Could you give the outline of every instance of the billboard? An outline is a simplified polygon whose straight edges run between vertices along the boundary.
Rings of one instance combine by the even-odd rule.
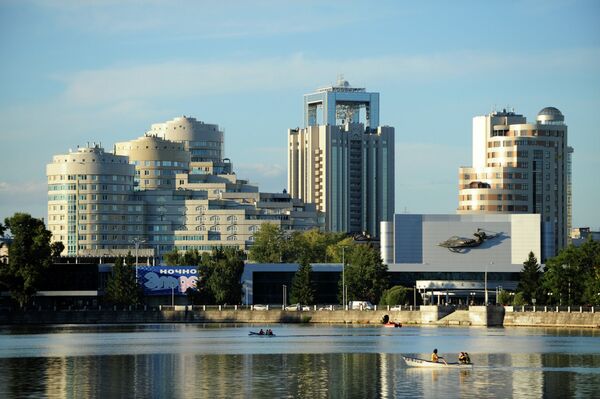
[[[196,283],[198,279],[198,271],[196,266],[138,266],[137,272],[138,278],[138,283],[143,287],[145,295],[185,295],[187,288],[196,288]]]

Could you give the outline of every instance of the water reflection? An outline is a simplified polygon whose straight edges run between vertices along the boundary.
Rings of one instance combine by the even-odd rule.
[[[407,368],[399,354],[348,353],[308,354],[251,354],[237,355],[173,354],[31,358],[0,358],[0,397],[42,396],[57,397],[176,397],[184,398],[205,397],[288,397],[312,398],[331,397],[491,397],[516,397],[593,396],[600,383],[600,372],[595,368],[600,360],[598,356],[575,356],[567,354],[509,354],[477,355],[477,362],[482,365],[471,370],[447,370]]]

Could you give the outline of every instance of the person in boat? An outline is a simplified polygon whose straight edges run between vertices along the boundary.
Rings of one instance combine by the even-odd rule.
[[[444,358],[440,356],[438,356],[438,352],[437,348],[435,349],[434,349],[432,354],[431,357],[431,361],[436,363],[440,361],[438,360],[442,360],[443,363],[444,361],[444,364],[447,364]]]
[[[271,329],[267,329],[266,334],[270,336],[274,335],[273,334]]]
[[[470,359],[468,353],[466,352],[460,352],[458,359],[459,363],[462,364],[468,364],[470,363]]]
[[[261,330],[260,328],[259,335],[265,335],[265,333],[262,328]]]

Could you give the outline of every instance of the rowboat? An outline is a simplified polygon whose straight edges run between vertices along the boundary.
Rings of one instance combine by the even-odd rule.
[[[408,366],[412,367],[431,368],[451,368],[470,369],[473,367],[473,363],[447,363],[447,364],[442,361],[438,362],[434,362],[416,358],[407,357],[403,356],[403,358]]]
[[[272,337],[277,336],[273,333],[269,334],[265,333],[261,334],[258,332],[254,332],[252,331],[247,335],[251,336],[268,337]]]
[[[385,327],[398,328],[402,327],[402,324],[400,323],[391,323],[389,322],[382,325]]]

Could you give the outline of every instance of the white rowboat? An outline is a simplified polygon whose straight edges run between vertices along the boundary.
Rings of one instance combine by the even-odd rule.
[[[402,356],[408,366],[412,367],[431,368],[450,368],[471,369],[474,365],[471,363],[466,364],[460,363],[448,363],[446,364],[442,361],[437,362],[433,362],[421,359]]]

